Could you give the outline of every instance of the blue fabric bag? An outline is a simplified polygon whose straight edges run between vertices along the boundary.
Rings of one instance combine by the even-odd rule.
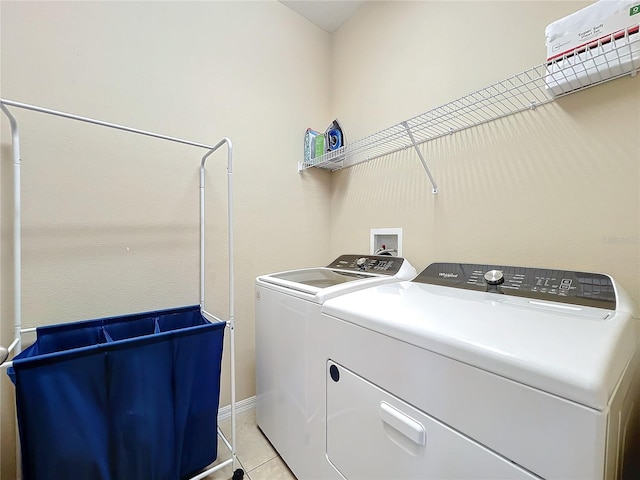
[[[73,478],[88,480],[176,480],[189,477],[213,462],[217,455],[217,421],[223,341],[225,322],[211,323],[202,316],[198,306],[180,308],[37,328],[37,341],[16,357],[8,373],[16,387],[16,401],[24,480],[67,480]]]

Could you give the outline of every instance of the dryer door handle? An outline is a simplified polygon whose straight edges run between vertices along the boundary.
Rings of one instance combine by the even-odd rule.
[[[424,446],[426,443],[426,432],[424,426],[420,423],[394,407],[383,401],[380,404],[380,418],[386,423],[420,446]]]

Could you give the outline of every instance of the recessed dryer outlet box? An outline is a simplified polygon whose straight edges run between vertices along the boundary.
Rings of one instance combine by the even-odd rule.
[[[371,254],[382,255],[402,256],[402,228],[381,228],[377,229],[371,229],[370,238],[370,250]]]

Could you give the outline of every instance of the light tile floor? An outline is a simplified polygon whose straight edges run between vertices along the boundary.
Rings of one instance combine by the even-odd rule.
[[[295,477],[257,426],[255,419],[255,408],[236,414],[236,442],[237,458],[244,473],[244,480],[296,480]],[[231,464],[224,468],[206,477],[206,480],[231,480],[233,473],[233,468]],[[223,462],[231,457],[229,450],[219,438],[218,445],[218,458],[216,463]],[[231,420],[228,418],[220,422],[220,427],[227,438],[231,442]]]

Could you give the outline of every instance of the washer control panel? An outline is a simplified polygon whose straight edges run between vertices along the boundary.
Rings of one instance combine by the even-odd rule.
[[[433,263],[421,272],[413,281],[423,283],[480,291],[484,291],[558,302],[616,310],[615,288],[610,277],[602,274],[560,270],[509,266],[451,263]]]
[[[364,272],[389,275],[394,275],[398,272],[404,261],[404,258],[384,255],[371,256],[355,255],[342,255],[328,265],[327,268],[331,268],[354,271],[355,272]]]

